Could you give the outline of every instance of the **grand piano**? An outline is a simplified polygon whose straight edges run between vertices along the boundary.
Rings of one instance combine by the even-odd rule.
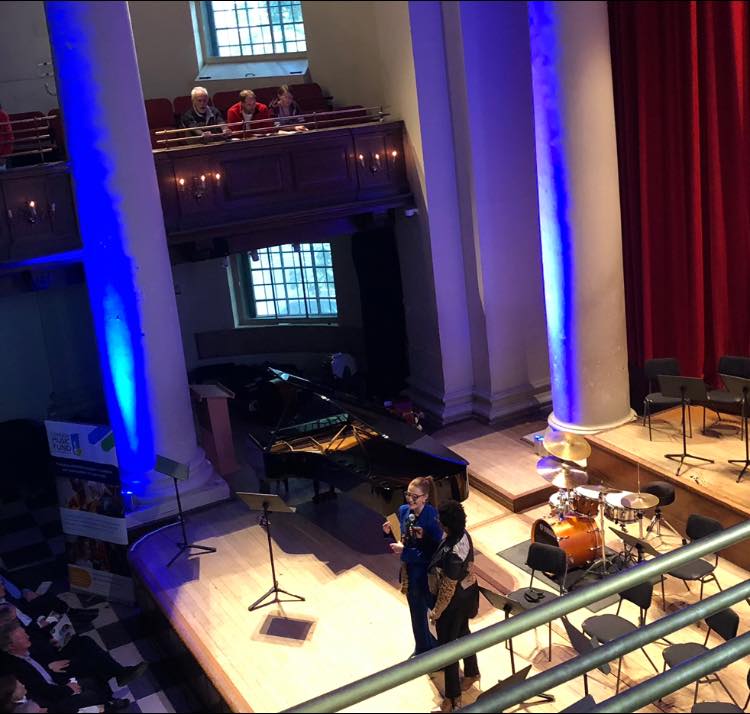
[[[270,367],[253,388],[255,420],[248,437],[259,458],[253,459],[263,487],[268,487],[272,481],[286,481],[290,478],[308,478],[317,483],[327,483],[384,515],[392,514],[404,501],[404,492],[412,478],[431,475],[435,480],[440,501],[451,499],[462,501],[468,497],[467,461],[428,435],[389,414],[386,410],[364,405],[351,397],[341,395],[307,380]]]

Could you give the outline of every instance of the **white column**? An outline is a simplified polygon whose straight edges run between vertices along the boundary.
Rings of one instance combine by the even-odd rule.
[[[443,8],[458,183],[461,209],[466,291],[468,296],[474,360],[474,413],[489,421],[547,403],[551,400],[542,280],[534,149],[534,120],[529,57],[528,14],[525,2],[444,2]]]
[[[138,509],[129,519],[133,523],[152,521],[175,511],[174,492],[171,480],[152,471],[155,453],[190,466],[190,479],[181,485],[186,509],[228,496],[227,486],[215,473],[196,440],[161,205],[147,124],[127,2],[46,2],[46,12],[73,180],[88,286],[98,344],[107,405],[125,486],[133,489]]]
[[[590,433],[625,423],[633,417],[629,399],[618,173],[608,23],[606,2],[528,2],[529,12],[538,186],[547,323],[554,411],[549,420],[555,427],[581,433]]]

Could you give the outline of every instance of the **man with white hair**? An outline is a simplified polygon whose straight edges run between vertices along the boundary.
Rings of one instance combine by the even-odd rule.
[[[183,114],[180,122],[182,128],[196,128],[195,135],[206,137],[213,134],[229,135],[229,131],[219,110],[209,105],[208,91],[203,87],[194,87],[191,92],[192,108]]]

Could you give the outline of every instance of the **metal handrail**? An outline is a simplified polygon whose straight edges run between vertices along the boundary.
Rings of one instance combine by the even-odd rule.
[[[577,677],[694,623],[730,606],[750,596],[750,580],[747,580],[640,628],[624,636],[611,641],[591,651],[541,672],[521,683],[495,694],[485,695],[481,700],[462,709],[467,712],[492,712],[503,711],[510,707]],[[626,711],[618,707],[615,711]]]
[[[725,643],[697,657],[690,659],[671,669],[631,688],[624,693],[606,700],[596,705],[587,711],[596,713],[617,712],[635,712],[643,706],[694,682],[704,676],[717,671],[750,653],[750,631]]]
[[[618,593],[708,554],[717,552],[750,536],[750,521],[746,521],[640,564],[636,567],[605,579],[581,590],[565,595],[550,602],[430,651],[285,710],[289,712],[325,712],[338,711],[426,674],[443,668],[451,663],[503,642],[601,599]]]

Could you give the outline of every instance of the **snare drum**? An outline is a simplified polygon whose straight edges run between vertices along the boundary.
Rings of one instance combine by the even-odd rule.
[[[637,522],[637,510],[628,508],[622,505],[622,498],[626,496],[631,496],[635,494],[628,492],[619,492],[607,494],[605,498],[605,507],[604,514],[607,519],[622,524],[627,524]]]
[[[582,567],[592,562],[596,559],[602,543],[602,534],[593,518],[571,515],[558,522],[551,524],[542,519],[535,521],[532,527],[531,541],[559,546],[567,555],[569,567]]]
[[[586,516],[595,517],[598,515],[599,498],[599,492],[586,486],[580,486],[575,489],[573,503],[576,512]]]

